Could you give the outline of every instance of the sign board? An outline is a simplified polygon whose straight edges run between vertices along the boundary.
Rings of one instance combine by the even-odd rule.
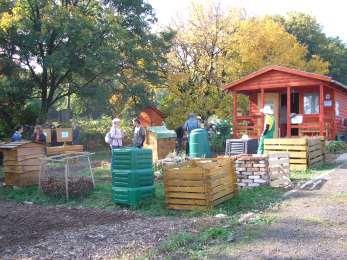
[[[324,107],[331,107],[332,105],[332,100],[324,100]]]
[[[57,142],[72,142],[72,128],[58,128],[56,129],[57,133]]]
[[[302,124],[303,120],[303,115],[295,115],[295,116],[291,118],[291,124]]]

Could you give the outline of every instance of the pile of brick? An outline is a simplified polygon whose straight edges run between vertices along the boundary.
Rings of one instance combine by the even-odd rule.
[[[276,187],[290,187],[292,184],[290,178],[289,180],[290,170],[290,162],[289,153],[283,152],[276,152],[278,153],[269,154],[269,172],[271,184],[271,186]]]
[[[265,186],[270,184],[270,178],[268,168],[268,157],[261,155],[240,155],[237,159],[235,165],[236,165],[237,181],[238,186],[241,190],[243,188]]]

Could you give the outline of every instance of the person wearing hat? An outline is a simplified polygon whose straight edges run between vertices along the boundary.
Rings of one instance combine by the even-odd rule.
[[[264,114],[264,128],[263,132],[260,137],[257,154],[263,154],[264,152],[264,139],[268,139],[273,138],[275,129],[275,120],[273,114],[274,114],[273,110],[270,105],[265,105],[263,109],[259,110]]]
[[[123,138],[123,133],[120,127],[120,121],[122,121],[118,118],[116,118],[112,120],[112,125],[109,132],[106,134],[105,138],[105,142],[109,144],[111,148],[112,149],[119,148],[123,146],[122,140]]]
[[[188,155],[189,151],[189,136],[192,130],[199,128],[200,128],[200,123],[198,119],[194,113],[190,113],[188,118],[184,124],[183,126],[183,130],[187,132],[186,152]]]

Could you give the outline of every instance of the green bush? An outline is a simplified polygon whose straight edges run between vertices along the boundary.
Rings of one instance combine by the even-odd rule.
[[[342,152],[347,150],[347,144],[345,142],[341,141],[333,141],[329,143],[326,147],[327,151],[331,153],[337,153]]]

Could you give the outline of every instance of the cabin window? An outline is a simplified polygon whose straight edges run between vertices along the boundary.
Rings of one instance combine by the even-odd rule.
[[[305,93],[304,96],[304,114],[318,114],[319,112],[319,95],[316,93]]]
[[[339,103],[337,100],[335,103],[335,110],[336,116],[340,116],[340,112]]]

